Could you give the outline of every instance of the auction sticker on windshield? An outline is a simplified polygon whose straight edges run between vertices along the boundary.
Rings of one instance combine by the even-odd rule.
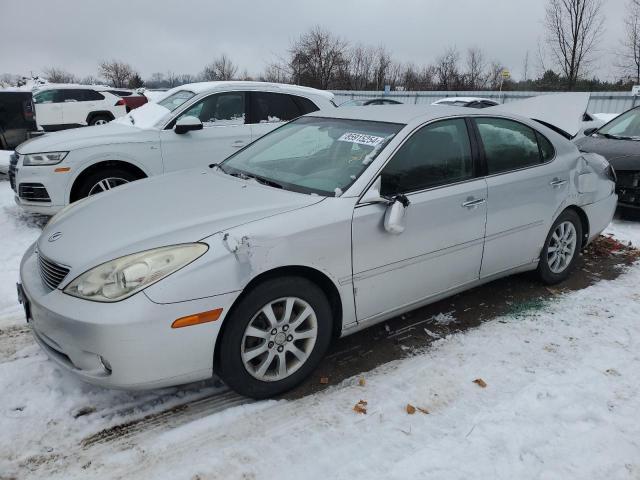
[[[386,138],[382,137],[364,134],[352,132],[349,132],[342,135],[338,140],[339,141],[349,142],[364,145],[372,146],[374,147],[382,143]]]

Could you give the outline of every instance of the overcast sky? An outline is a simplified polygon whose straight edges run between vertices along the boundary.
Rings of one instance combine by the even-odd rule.
[[[532,73],[537,73],[537,45],[544,35],[543,23],[546,0],[315,0],[239,0],[229,1],[183,0],[179,2],[160,0],[115,0],[103,1],[81,0],[2,0],[0,19],[0,72],[24,74],[41,72],[47,66],[58,66],[80,76],[96,75],[98,61],[114,58],[131,63],[145,79],[154,72],[199,73],[206,63],[221,53],[226,53],[243,69],[256,76],[273,59],[285,53],[291,41],[315,24],[322,25],[350,42],[386,46],[397,60],[426,64],[431,62],[449,46],[455,45],[461,52],[474,45],[483,48],[489,60],[498,59],[511,69],[514,77],[520,77],[525,53],[530,52]],[[602,78],[612,78],[615,51],[622,35],[626,0],[605,0],[606,30],[601,43],[596,73]]]

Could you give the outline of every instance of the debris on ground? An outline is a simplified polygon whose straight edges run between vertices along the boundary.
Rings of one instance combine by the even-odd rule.
[[[353,410],[357,413],[362,414],[366,414],[367,412],[367,401],[363,400],[359,400],[359,401],[353,408]]]
[[[487,383],[482,379],[480,378],[476,378],[478,379],[473,380],[473,382],[482,388],[486,388],[487,387]]]

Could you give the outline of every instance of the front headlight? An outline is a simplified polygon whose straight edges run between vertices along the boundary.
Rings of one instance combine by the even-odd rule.
[[[159,248],[125,256],[102,264],[82,274],[74,280],[64,289],[64,293],[84,299],[102,302],[116,302],[127,298],[171,274],[200,257],[208,250],[208,245],[201,243],[191,243]]]
[[[23,165],[26,166],[54,165],[59,163],[68,155],[69,151],[62,151],[60,152],[51,152],[28,154],[24,155],[23,161]]]

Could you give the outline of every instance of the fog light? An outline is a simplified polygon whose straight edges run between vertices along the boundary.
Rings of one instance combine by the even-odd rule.
[[[110,364],[104,357],[100,356],[99,357],[99,358],[101,362],[104,369],[110,374],[112,373],[112,369]]]

